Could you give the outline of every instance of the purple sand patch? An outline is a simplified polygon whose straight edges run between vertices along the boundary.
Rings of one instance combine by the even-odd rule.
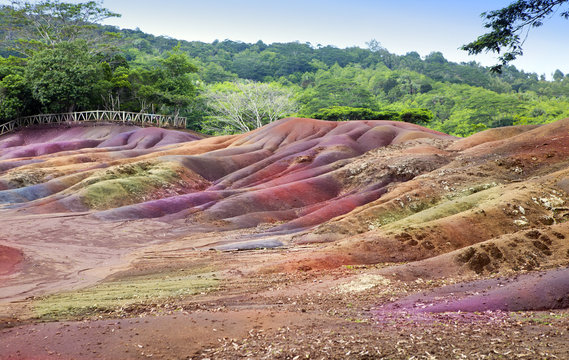
[[[529,273],[508,278],[504,277],[470,282],[446,286],[410,296],[377,309],[376,313],[377,317],[384,317],[390,313],[403,313],[412,316],[424,313],[465,312],[526,311],[548,310],[569,308],[569,268],[565,268],[546,271]]]
[[[359,193],[341,197],[332,201],[325,202],[324,206],[314,210],[303,214],[297,218],[285,224],[276,227],[270,230],[272,231],[288,231],[296,229],[299,230],[312,227],[319,224],[350,211],[357,207],[378,199],[386,192],[385,187],[374,191],[359,192]]]
[[[118,134],[108,139],[100,144],[99,147],[117,147],[131,145],[129,148],[146,149],[184,142],[199,140],[197,136],[192,134],[150,127],[151,128],[138,129],[123,133]]]
[[[44,143],[38,143],[14,148],[12,151],[5,151],[0,158],[1,160],[6,159],[41,156],[43,155],[56,153],[65,151],[76,150],[87,148],[94,148],[101,142],[98,140],[74,140],[72,141],[67,141]]]
[[[119,219],[123,220],[128,219],[155,218],[160,217],[178,212],[223,198],[224,192],[219,191],[213,192],[206,191],[202,192],[188,194],[136,204],[99,212],[95,216],[101,219],[111,220],[115,220]]]
[[[86,173],[77,173],[56,178],[43,183],[19,188],[0,191],[0,204],[14,204],[32,201],[39,199],[58,193],[79,182],[89,175]]]
[[[77,125],[70,127],[36,127],[24,129],[14,134],[10,134],[0,139],[0,159],[7,159],[38,156],[66,151],[93,148],[118,148],[114,150],[131,149],[147,149],[185,142],[199,140],[198,136],[189,133],[158,128],[141,128],[133,126],[110,125],[104,126],[87,126]]]

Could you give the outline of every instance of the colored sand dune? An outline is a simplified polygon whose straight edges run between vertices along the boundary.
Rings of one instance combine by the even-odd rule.
[[[57,283],[61,288],[96,281],[126,255],[147,247],[176,256],[210,249],[225,250],[307,246],[311,249],[260,266],[261,273],[308,271],[357,264],[395,263],[377,273],[401,281],[509,274],[540,270],[551,272],[510,281],[506,287],[491,287],[481,296],[461,296],[433,306],[432,311],[540,309],[568,306],[565,296],[569,279],[565,268],[569,263],[569,195],[569,119],[542,126],[525,126],[491,129],[462,140],[412,124],[388,121],[363,121],[333,122],[289,117],[245,134],[205,138],[193,133],[151,128],[104,126],[57,128],[31,128],[0,138],[0,202],[6,223],[1,239],[0,256],[11,259],[0,270],[6,275],[20,270],[21,278],[10,280],[10,296],[46,291],[32,284],[50,284],[49,274],[58,274]],[[83,280],[82,269],[88,269],[95,280]],[[529,296],[546,288],[551,291],[542,297]],[[22,231],[21,224],[31,222],[35,225]],[[81,255],[92,250],[92,258]]]
[[[371,150],[416,139],[453,139],[448,136],[410,124],[384,121],[329,122],[305,119],[286,119],[247,134],[222,138],[211,138],[198,141],[188,134],[158,129],[85,128],[81,127],[62,130],[27,130],[2,141],[1,165],[5,170],[0,179],[6,190],[0,192],[0,201],[33,213],[102,210],[94,216],[107,220],[117,220],[164,217],[183,218],[199,216],[202,223],[223,221],[225,229],[251,227],[263,223],[289,222],[274,230],[294,230],[315,225],[379,198],[389,184],[409,179],[410,175],[389,173],[363,184],[352,184],[345,173],[350,160]]]

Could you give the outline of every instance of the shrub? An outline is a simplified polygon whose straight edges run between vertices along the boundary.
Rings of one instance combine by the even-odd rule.
[[[384,120],[397,119],[399,113],[392,111],[377,111],[367,108],[359,108],[344,106],[332,106],[334,107],[324,108],[313,114],[312,117],[318,119],[336,121],[359,120]]]
[[[427,123],[431,121],[434,117],[433,113],[429,110],[421,108],[414,108],[410,109],[407,109],[400,112],[399,116],[399,120],[411,123]]]

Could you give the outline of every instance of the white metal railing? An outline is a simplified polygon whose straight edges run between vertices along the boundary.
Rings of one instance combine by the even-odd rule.
[[[187,119],[183,117],[179,117],[164,115],[140,113],[120,111],[93,110],[95,111],[88,111],[67,113],[55,114],[44,114],[22,117],[0,125],[0,136],[17,130],[21,128],[34,125],[51,124],[66,124],[82,122],[112,122],[126,124],[131,124],[145,126],[170,127],[177,128],[186,128],[187,124]]]

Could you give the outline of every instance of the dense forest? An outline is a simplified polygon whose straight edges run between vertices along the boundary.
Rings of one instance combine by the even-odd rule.
[[[366,49],[355,47],[343,49],[297,42],[266,44],[260,41],[254,44],[226,40],[210,43],[184,41],[147,34],[141,31],[98,25],[101,19],[117,16],[95,3],[71,4],[47,1],[41,9],[39,5],[1,6],[0,14],[0,123],[30,114],[102,109],[166,113],[189,117],[191,129],[211,133],[229,133],[249,130],[288,115],[336,120],[371,119],[392,119],[418,123],[446,133],[463,136],[488,128],[518,124],[546,123],[569,116],[569,76],[558,70],[553,74],[553,81],[547,81],[544,75],[520,71],[512,66],[505,66],[499,75],[474,62],[456,64],[447,60],[439,51],[422,57],[414,51],[401,56],[393,54],[372,39]]]

